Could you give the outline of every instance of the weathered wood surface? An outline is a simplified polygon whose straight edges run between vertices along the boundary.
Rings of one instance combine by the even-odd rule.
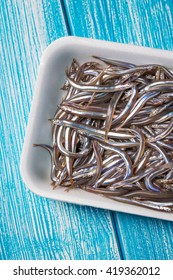
[[[63,36],[68,35],[68,30],[62,7],[61,2],[56,0],[17,0],[19,1],[4,0],[1,3],[2,34],[2,96],[1,149],[2,149],[1,168],[3,171],[1,178],[1,203],[0,246],[0,259],[119,259],[120,255],[117,243],[117,238],[112,226],[111,215],[109,211],[77,206],[49,200],[35,195],[28,190],[22,182],[19,169],[20,156],[22,147],[33,93],[33,89],[38,69],[40,58],[44,50],[53,40]]]
[[[168,0],[164,1],[160,0],[149,0],[137,1],[133,0],[129,1],[123,0],[92,0],[83,1],[65,0],[65,6],[70,29],[72,35],[82,36],[108,40],[122,43],[126,43],[158,48],[162,49],[173,50],[173,0]],[[141,217],[120,213],[113,213],[114,224],[119,238],[123,259],[173,259],[173,222],[164,221]]]
[[[134,1],[102,0],[35,0],[1,0],[1,25],[2,51],[1,58],[2,88],[1,149],[2,153],[1,158],[1,207],[0,242],[0,259],[137,259],[173,259],[173,223],[87,207],[82,207],[49,200],[35,195],[28,190],[22,182],[19,169],[19,163],[33,92],[34,85],[42,52],[53,40],[66,35],[75,35],[109,40],[119,42],[129,43],[173,50],[173,0]]]

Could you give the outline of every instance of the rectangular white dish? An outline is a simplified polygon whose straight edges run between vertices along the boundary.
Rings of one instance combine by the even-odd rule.
[[[53,42],[45,51],[42,57],[32,103],[27,130],[22,153],[20,167],[23,180],[28,188],[35,193],[41,196],[49,198],[72,203],[97,207],[117,211],[140,215],[157,218],[173,221],[173,213],[156,212],[157,211],[113,201],[107,198],[78,189],[74,189],[67,192],[62,188],[52,189],[50,178],[50,159],[49,154],[42,149],[32,147],[34,143],[42,143],[51,145],[51,127],[48,119],[53,117],[59,103],[60,103],[64,92],[60,89],[64,83],[65,79],[65,68],[71,64],[73,58],[75,58],[80,62],[91,60],[93,55],[131,62],[137,65],[151,63],[162,64],[169,68],[173,68],[173,53],[170,51],[165,51],[161,50],[116,43],[98,40],[75,37],[64,37]]]

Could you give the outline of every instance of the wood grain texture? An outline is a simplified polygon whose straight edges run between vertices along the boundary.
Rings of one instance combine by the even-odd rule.
[[[141,1],[129,0],[85,0],[87,1],[79,0],[64,0],[66,11],[71,33],[73,35],[107,40],[112,41],[152,47],[173,50],[173,4],[172,0],[145,0]]]
[[[136,259],[143,260],[141,259],[162,260],[173,260],[173,223],[168,221],[164,221],[150,218],[146,218],[127,214],[119,213],[115,214],[114,212],[114,217],[116,224],[121,245],[122,253],[125,259]]]
[[[69,35],[60,0],[39,0],[35,1],[29,0],[3,0],[1,3],[2,52],[1,59],[2,89],[1,96],[1,106],[2,110],[0,131],[1,135],[1,192],[0,209],[1,213],[0,230],[0,259],[119,259],[120,255],[116,239],[116,235],[112,226],[110,211],[94,209],[87,207],[82,207],[54,201],[37,196],[28,190],[22,182],[19,169],[20,156],[32,98],[34,85],[38,69],[39,62],[43,51],[49,43],[61,36]]]
[[[141,1],[129,0],[88,0],[84,1],[80,0],[64,0],[71,33],[75,35],[108,40],[123,43],[127,43],[158,48],[164,49],[173,50],[173,0],[145,0]],[[124,259],[173,259],[173,223],[169,222],[114,212],[112,215],[115,227],[118,232],[123,256]]]

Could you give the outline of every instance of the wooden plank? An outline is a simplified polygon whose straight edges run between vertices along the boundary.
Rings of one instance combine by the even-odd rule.
[[[166,221],[149,218],[144,218],[144,217],[126,214],[120,213],[114,213],[114,217],[117,228],[120,241],[121,245],[122,253],[125,259],[136,259],[143,260],[141,259],[161,260],[159,259],[168,260],[166,259],[173,260],[173,222]]]
[[[0,250],[0,259],[119,259],[120,255],[116,241],[116,237],[111,222],[110,211],[93,209],[88,207],[81,207],[51,200],[36,196],[27,189],[22,182],[19,169],[20,156],[32,98],[33,90],[41,54],[48,44],[59,37],[68,35],[68,32],[60,0],[39,0],[35,1],[29,0],[5,0],[1,2],[2,52],[2,78],[3,82],[2,95],[2,101],[1,144],[2,157],[1,160],[1,169],[3,173],[1,177],[1,199]]]
[[[64,0],[65,6],[70,28],[72,35],[103,39],[118,42],[127,43],[164,49],[173,50],[173,4],[172,0],[159,1],[157,0],[150,1],[146,0],[142,1],[108,0],[90,0],[82,1]],[[165,221],[158,220],[114,212],[113,216],[115,227],[118,232],[123,256],[124,259],[173,259],[173,223]]]
[[[64,0],[68,20],[70,29],[72,35],[101,39],[123,43],[127,43],[132,44],[171,50],[173,49],[173,5],[172,0],[147,0],[141,1],[129,0],[131,1],[123,0],[88,0],[84,1],[80,0]]]

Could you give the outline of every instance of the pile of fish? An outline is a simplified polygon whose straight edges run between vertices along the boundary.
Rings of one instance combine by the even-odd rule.
[[[77,188],[105,196],[116,201],[133,204],[161,211],[173,212],[173,73],[164,66],[154,64],[137,66],[129,63],[98,57],[93,57],[92,61],[88,61],[80,65],[74,58],[71,65],[66,71],[66,80],[62,89],[67,92],[51,121],[52,129],[52,147],[44,144],[35,144],[48,150],[51,156],[51,177],[53,188],[63,185],[66,189]]]

